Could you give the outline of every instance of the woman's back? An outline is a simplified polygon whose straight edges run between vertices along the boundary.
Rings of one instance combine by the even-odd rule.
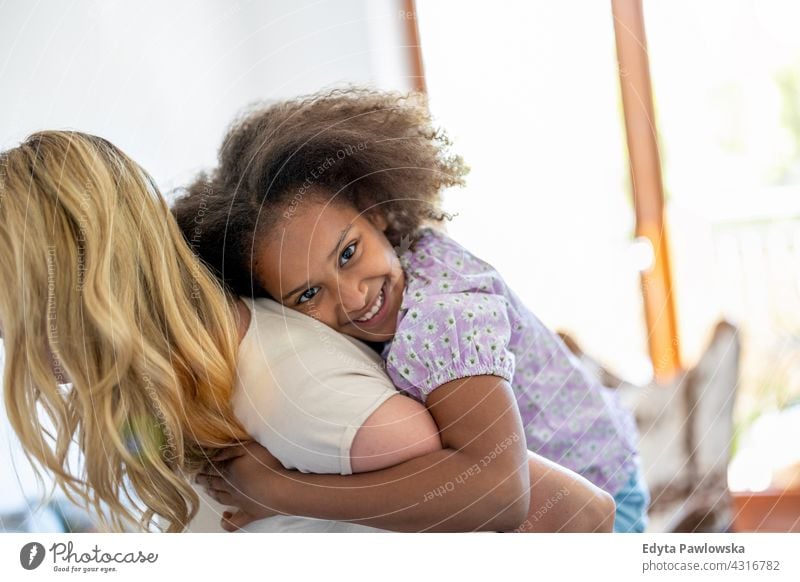
[[[385,373],[381,358],[363,343],[338,333],[309,317],[288,309],[269,299],[245,300],[251,312],[250,325],[239,346],[238,377],[232,401],[235,414],[246,431],[288,468],[318,474],[352,474],[351,449],[357,432],[369,416],[390,398],[398,394]],[[291,516],[277,516],[249,524],[246,529],[254,532],[323,531],[380,531],[355,524]],[[205,496],[198,514],[189,527],[189,531],[223,531],[219,524],[224,507]]]
[[[101,517],[110,513],[110,529],[151,528],[154,517],[160,517],[169,531],[180,531],[191,515],[198,498],[186,479],[215,451],[247,436],[234,419],[229,403],[236,371],[236,328],[228,296],[190,250],[150,176],[130,158],[104,139],[77,132],[46,131],[31,136],[19,146],[0,154],[0,324],[6,348],[4,386],[5,406],[13,427],[25,449],[72,497],[81,499]],[[84,473],[76,475],[67,458],[74,441],[81,447]],[[46,430],[39,413],[45,411],[54,430]],[[133,510],[126,498],[138,505]]]

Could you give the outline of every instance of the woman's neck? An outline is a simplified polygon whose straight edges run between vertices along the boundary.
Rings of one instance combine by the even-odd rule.
[[[252,315],[250,310],[242,299],[236,298],[232,307],[233,309],[233,314],[236,321],[238,342],[239,344],[243,340],[249,329]]]

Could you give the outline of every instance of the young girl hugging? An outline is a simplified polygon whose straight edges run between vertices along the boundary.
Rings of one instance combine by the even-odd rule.
[[[424,98],[359,90],[343,90],[280,103],[250,113],[231,128],[220,153],[220,165],[210,177],[202,177],[175,206],[177,218],[194,249],[232,289],[242,295],[267,296],[342,333],[369,343],[384,358],[389,376],[398,388],[426,405],[438,424],[444,445],[463,452],[513,407],[521,430],[482,448],[474,466],[478,472],[497,462],[520,436],[528,449],[578,473],[613,496],[617,507],[614,531],[643,531],[649,498],[638,467],[635,425],[612,393],[583,369],[555,334],[539,321],[493,267],[470,252],[434,226],[449,217],[439,207],[442,188],[462,184],[467,170],[461,159],[450,153],[447,136],[433,127]],[[226,479],[217,479],[214,494],[251,513],[262,512],[240,493],[247,488],[227,467]],[[343,487],[353,477],[293,475],[295,494],[303,495],[303,484]],[[266,486],[256,496],[275,511],[288,511]],[[189,237],[202,204],[204,236]],[[264,471],[263,479],[277,479],[274,471]],[[485,407],[494,417],[475,414]],[[255,475],[254,466],[237,474]],[[235,462],[258,464],[240,457]]]
[[[198,496],[188,479],[218,451],[253,438],[272,451],[283,467],[318,473],[356,473],[358,488],[310,497],[328,507],[329,515],[365,518],[361,524],[305,519],[309,495],[296,496],[307,505],[294,516],[278,516],[249,525],[255,531],[369,531],[378,528],[406,531],[435,530],[459,531],[515,529],[522,523],[531,499],[559,498],[558,508],[533,518],[534,531],[610,531],[614,503],[587,480],[543,458],[518,449],[521,425],[514,416],[483,403],[469,421],[475,426],[490,424],[468,444],[453,429],[465,426],[459,419],[441,430],[450,446],[460,447],[457,455],[444,450],[433,416],[418,402],[397,392],[384,372],[381,358],[364,343],[268,299],[244,300],[228,295],[192,253],[151,177],[137,164],[104,138],[71,131],[42,131],[0,155],[0,325],[0,340],[5,342],[4,409],[34,466],[48,471],[69,497],[92,511],[103,525],[115,530],[210,531],[217,508]],[[505,450],[478,473],[464,469],[503,440]],[[78,470],[70,460],[74,444],[83,452]],[[453,492],[451,479],[462,480],[470,479]],[[422,494],[435,490],[429,502]]]

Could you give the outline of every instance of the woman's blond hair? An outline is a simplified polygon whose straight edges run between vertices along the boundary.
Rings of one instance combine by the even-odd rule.
[[[32,135],[23,144],[0,155],[0,322],[6,350],[4,382],[5,405],[12,425],[30,458],[52,473],[70,498],[97,512],[106,528],[125,531],[133,524],[150,531],[160,516],[166,531],[181,531],[197,511],[198,497],[188,480],[214,450],[247,437],[231,413],[230,399],[235,379],[237,332],[228,296],[188,248],[153,180],[134,162],[106,140],[77,132],[46,131]],[[84,455],[80,470],[70,466],[67,452],[75,441]]]

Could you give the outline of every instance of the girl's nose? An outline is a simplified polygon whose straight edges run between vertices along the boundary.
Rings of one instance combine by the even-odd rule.
[[[368,300],[368,287],[363,280],[354,281],[345,279],[341,279],[339,283],[339,291],[341,306],[344,312],[347,316],[364,309]]]

